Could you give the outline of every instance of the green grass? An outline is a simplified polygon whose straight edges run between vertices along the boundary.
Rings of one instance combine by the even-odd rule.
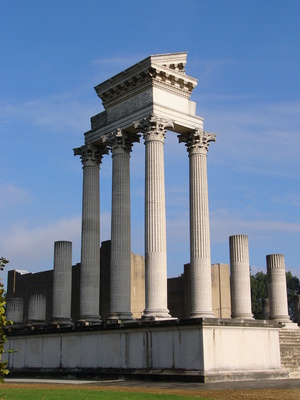
[[[128,392],[94,390],[79,389],[81,388],[61,389],[55,388],[51,389],[33,388],[6,388],[0,387],[0,400],[63,400],[67,399],[74,400],[95,400],[93,399],[102,400],[142,400],[184,400],[195,399],[195,397],[187,396],[164,394],[138,393]],[[203,397],[201,400],[205,400]]]

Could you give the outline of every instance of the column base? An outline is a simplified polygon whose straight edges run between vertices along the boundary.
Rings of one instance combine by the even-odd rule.
[[[275,316],[269,316],[269,320],[279,322],[286,323],[290,323],[293,321],[291,321],[289,316],[285,315],[279,315]]]
[[[192,313],[191,311],[189,318],[216,318],[213,312],[211,311],[193,311]]]
[[[252,313],[246,314],[247,313],[243,314],[233,314],[232,313],[231,318],[236,319],[251,319],[253,320],[254,318]]]
[[[126,322],[135,321],[131,312],[123,312],[121,313],[111,313],[107,321],[107,324],[113,324]]]
[[[283,325],[282,329],[299,329],[300,327],[300,326],[297,325],[299,324],[291,321],[287,321],[289,322],[285,322],[283,323],[284,327]]]
[[[101,318],[99,315],[93,316],[88,316],[82,315],[84,316],[80,316],[76,324],[78,326],[85,326],[94,325],[98,325],[102,324]]]
[[[178,318],[174,318],[169,314],[169,310],[167,309],[145,309],[142,316],[142,320],[147,320],[151,321],[156,320],[163,320],[176,319]]]
[[[70,318],[52,318],[50,325],[55,326],[58,328],[63,327],[73,327],[74,325],[74,324]]]
[[[30,330],[41,329],[45,329],[47,325],[45,321],[33,320],[28,320],[26,325],[24,326],[27,328],[32,329]]]

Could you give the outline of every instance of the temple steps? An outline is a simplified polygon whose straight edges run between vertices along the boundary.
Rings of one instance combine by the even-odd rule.
[[[281,358],[281,363],[283,368],[289,371],[290,377],[299,378],[300,376],[300,328],[296,329],[281,329],[279,333],[280,350]]]

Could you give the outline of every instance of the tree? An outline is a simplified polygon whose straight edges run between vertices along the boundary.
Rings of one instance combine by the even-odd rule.
[[[251,292],[252,308],[252,312],[254,316],[255,319],[262,319],[264,318],[262,305],[264,298],[265,300],[268,296],[267,283],[267,278],[265,273],[261,272],[257,272],[255,275],[251,275],[250,279],[251,283]]]
[[[288,310],[292,321],[295,321],[296,317],[295,312],[294,295],[300,294],[300,283],[298,277],[292,275],[290,271],[286,273],[287,288],[288,304]]]
[[[4,344],[6,341],[6,336],[4,332],[4,327],[8,324],[7,320],[6,322],[5,309],[4,284],[3,286],[2,282],[0,277],[0,382],[4,382],[4,376],[8,374],[7,366],[7,362],[3,362],[2,360],[2,356],[4,352]],[[2,257],[0,257],[0,270],[2,271],[8,262],[9,261]]]

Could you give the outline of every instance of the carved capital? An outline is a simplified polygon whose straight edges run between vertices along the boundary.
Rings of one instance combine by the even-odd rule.
[[[108,144],[113,154],[118,151],[125,152],[129,154],[131,152],[132,148],[134,142],[139,142],[139,138],[140,136],[136,134],[130,134],[121,130],[122,129],[117,129],[117,130],[108,134],[103,136],[103,142]]]
[[[198,153],[207,153],[209,145],[209,143],[213,141],[214,143],[216,140],[216,134],[210,133],[203,131],[203,129],[197,129],[187,134],[178,135],[179,141],[180,143],[183,142],[186,144],[187,150],[189,154]]]
[[[151,114],[150,116],[134,123],[134,127],[142,132],[145,142],[150,141],[159,141],[164,142],[165,134],[168,128],[173,128],[174,126],[173,122],[162,118],[157,117],[155,114]]]
[[[100,167],[99,166],[102,160],[102,158],[104,154],[108,154],[108,149],[105,147],[103,147],[91,144],[86,144],[86,145],[76,148],[73,149],[74,153],[74,157],[75,156],[79,155],[81,159],[83,166],[83,167],[88,166]]]

